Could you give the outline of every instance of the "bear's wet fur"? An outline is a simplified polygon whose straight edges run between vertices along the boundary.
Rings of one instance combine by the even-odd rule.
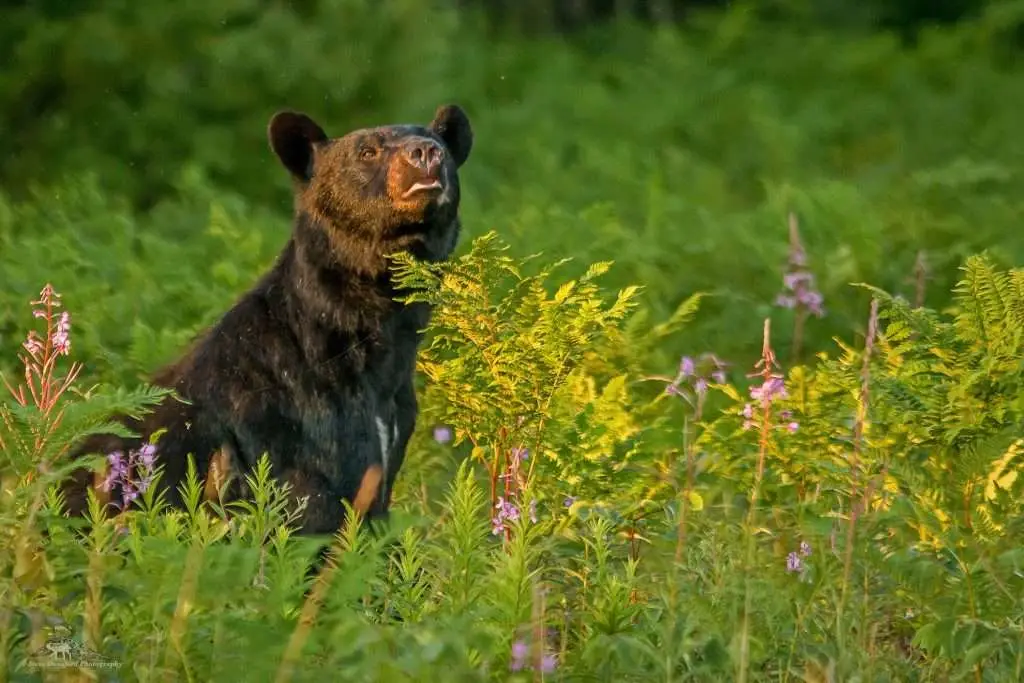
[[[178,487],[186,477],[188,453],[194,456],[199,476],[207,475],[207,495],[229,500],[250,495],[243,478],[266,451],[276,480],[289,482],[294,496],[309,498],[300,523],[300,533],[334,533],[343,521],[342,499],[354,503],[363,480],[380,483],[357,501],[369,518],[385,516],[418,412],[413,382],[417,349],[430,314],[428,305],[397,303],[385,256],[402,250],[419,259],[436,262],[450,257],[459,237],[460,168],[470,155],[474,137],[466,114],[456,105],[439,106],[429,126],[397,125],[358,130],[333,139],[305,113],[281,112],[271,118],[268,133],[271,148],[293,179],[295,203],[293,233],[270,271],[176,362],[154,375],[152,384],[173,389],[187,403],[170,396],[142,419],[119,418],[140,437],[128,439],[108,434],[92,436],[76,448],[74,456],[138,450],[157,430],[166,430],[157,441],[157,464],[164,466],[160,487],[170,505],[182,506]],[[86,490],[92,486],[104,501],[119,490],[102,491],[102,475],[81,468],[64,487],[67,511],[78,516],[86,510]]]

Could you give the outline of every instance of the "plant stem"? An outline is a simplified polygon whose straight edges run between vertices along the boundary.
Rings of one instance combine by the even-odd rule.
[[[766,395],[761,398],[761,418],[758,458],[747,517],[747,544],[745,560],[745,589],[744,612],[742,623],[739,669],[737,679],[738,683],[746,683],[748,678],[749,660],[749,633],[752,604],[751,578],[755,549],[754,533],[758,501],[763,478],[771,424],[771,401]],[[761,366],[760,374],[766,384],[771,379],[775,365],[775,356],[770,345],[770,318],[764,320],[762,357],[758,364]]]
[[[860,512],[857,497],[857,490],[861,483],[861,458],[864,434],[868,417],[868,409],[870,398],[870,363],[877,331],[878,307],[878,300],[873,298],[871,304],[861,372],[861,383],[853,432],[853,445],[850,463],[851,485],[849,500],[850,515],[847,527],[842,586],[840,599],[837,608],[837,626],[842,640],[842,620],[850,585],[850,579],[852,571],[852,561],[856,531],[857,519]],[[866,512],[868,489],[865,481],[863,495],[863,505]]]

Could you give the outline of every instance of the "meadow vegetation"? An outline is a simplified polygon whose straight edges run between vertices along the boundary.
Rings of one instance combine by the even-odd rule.
[[[7,7],[0,40],[0,126],[8,132],[0,173],[0,548],[0,670],[11,680],[172,680],[517,681],[1024,681],[1024,349],[1024,174],[1024,65],[1013,41],[1024,10],[1007,2],[951,27],[924,29],[912,45],[891,34],[757,18],[743,8],[693,15],[684,28],[616,23],[561,36],[522,36],[436,2],[329,0],[276,4],[182,2]],[[419,365],[421,418],[398,482],[391,524],[374,535],[346,527],[333,540],[292,537],[281,491],[265,466],[253,475],[257,500],[211,511],[198,504],[200,480],[192,479],[189,511],[163,511],[145,477],[137,500],[87,531],[63,516],[52,485],[67,473],[66,447],[119,412],[143,410],[163,396],[144,377],[173,358],[272,263],[290,228],[289,184],[264,142],[266,121],[280,107],[306,110],[337,132],[385,122],[427,120],[437,104],[452,100],[466,108],[477,134],[473,157],[462,171],[464,239],[456,261],[428,268],[399,257],[394,265],[408,295],[439,304]],[[55,632],[100,655],[89,668],[48,671],[38,664]],[[305,565],[326,540],[334,543],[332,568],[310,585]]]

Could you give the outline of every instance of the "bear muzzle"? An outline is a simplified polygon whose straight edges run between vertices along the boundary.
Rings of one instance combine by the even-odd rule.
[[[445,188],[442,178],[442,164],[446,153],[443,147],[429,138],[415,137],[402,141],[396,161],[400,165],[399,174],[403,188],[400,195],[403,200],[420,193],[441,194]]]

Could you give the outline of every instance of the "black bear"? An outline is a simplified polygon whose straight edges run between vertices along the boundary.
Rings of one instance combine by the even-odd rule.
[[[200,475],[207,473],[207,495],[233,472],[221,493],[226,499],[249,496],[242,476],[267,452],[276,479],[290,483],[295,497],[308,497],[299,532],[316,534],[336,532],[343,519],[342,498],[372,517],[385,515],[418,413],[413,381],[417,348],[430,314],[427,305],[397,303],[385,256],[402,250],[423,261],[448,259],[459,237],[460,169],[471,152],[473,136],[469,120],[460,106],[440,106],[429,126],[397,125],[358,130],[334,139],[307,115],[281,111],[269,121],[269,146],[293,178],[295,204],[293,233],[271,270],[177,361],[154,376],[153,384],[174,389],[186,402],[169,398],[142,419],[121,418],[140,438],[128,439],[108,434],[91,436],[74,454],[127,452],[141,447],[156,430],[166,430],[157,441],[156,462],[164,466],[161,488],[173,506],[182,503],[177,487],[187,474],[187,454],[193,454]],[[64,487],[66,507],[73,514],[83,514],[87,489],[101,480],[81,468]]]

